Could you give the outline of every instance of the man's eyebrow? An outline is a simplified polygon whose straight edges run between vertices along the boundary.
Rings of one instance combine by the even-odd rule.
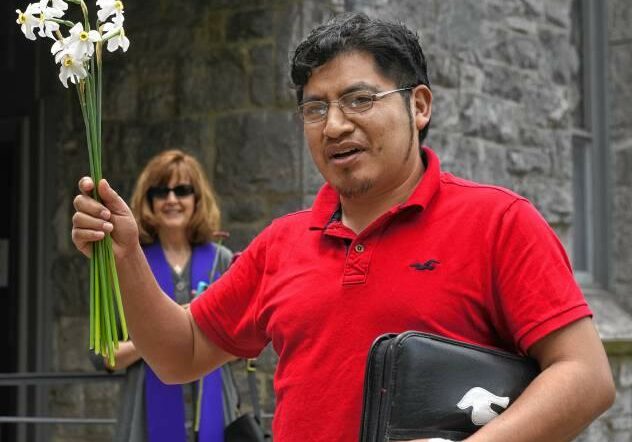
[[[348,86],[342,90],[339,96],[342,96],[349,93],[359,91],[369,91],[373,93],[377,93],[380,89],[374,85],[361,81],[360,82],[354,83]],[[313,101],[327,101],[324,97],[316,95],[305,95],[303,98],[302,103]]]

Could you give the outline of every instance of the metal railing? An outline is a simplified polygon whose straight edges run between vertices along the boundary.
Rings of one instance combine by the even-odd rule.
[[[97,382],[119,382],[123,380],[124,376],[124,372],[107,373],[73,372],[29,372],[25,373],[0,373],[0,387],[17,387],[51,385],[64,384],[81,384]],[[74,425],[114,425],[117,421],[113,418],[60,417],[46,416],[0,416],[0,424],[51,424]],[[0,426],[0,440],[3,440],[2,433],[2,426]]]

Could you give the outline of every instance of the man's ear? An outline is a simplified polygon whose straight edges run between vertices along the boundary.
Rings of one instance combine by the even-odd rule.
[[[430,121],[432,108],[432,93],[428,87],[424,85],[419,85],[410,92],[413,100],[415,125],[420,132],[428,123]]]

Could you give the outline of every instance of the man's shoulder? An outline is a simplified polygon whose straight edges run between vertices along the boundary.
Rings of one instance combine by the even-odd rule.
[[[272,236],[280,236],[287,237],[292,236],[294,232],[302,232],[309,228],[312,218],[312,209],[310,208],[305,209],[285,214],[273,219],[267,229]]]
[[[442,172],[440,178],[443,192],[447,194],[446,196],[460,200],[467,204],[478,205],[482,204],[486,206],[491,205],[506,206],[510,205],[519,200],[527,201],[526,198],[507,188],[497,185],[481,183],[455,176],[447,172]]]

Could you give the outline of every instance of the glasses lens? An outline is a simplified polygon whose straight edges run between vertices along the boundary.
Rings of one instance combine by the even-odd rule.
[[[149,199],[155,198],[160,199],[166,199],[171,191],[173,191],[175,196],[179,198],[188,196],[194,194],[194,189],[192,185],[179,185],[172,188],[165,186],[157,186],[151,187],[148,191],[148,195]]]
[[[327,113],[327,103],[318,101],[305,103],[299,106],[299,113],[304,121],[308,123],[318,121],[324,118]]]
[[[194,190],[192,185],[178,185],[171,190],[173,190],[176,197],[185,197],[190,195],[194,193]]]
[[[163,199],[167,198],[168,195],[170,190],[168,187],[164,186],[157,186],[153,187],[150,187],[148,191],[148,195],[150,199],[154,198]]]
[[[359,91],[357,92],[353,92],[340,97],[339,101],[345,112],[350,113],[355,113],[364,112],[368,110],[372,107],[373,101],[373,94],[367,91]]]

